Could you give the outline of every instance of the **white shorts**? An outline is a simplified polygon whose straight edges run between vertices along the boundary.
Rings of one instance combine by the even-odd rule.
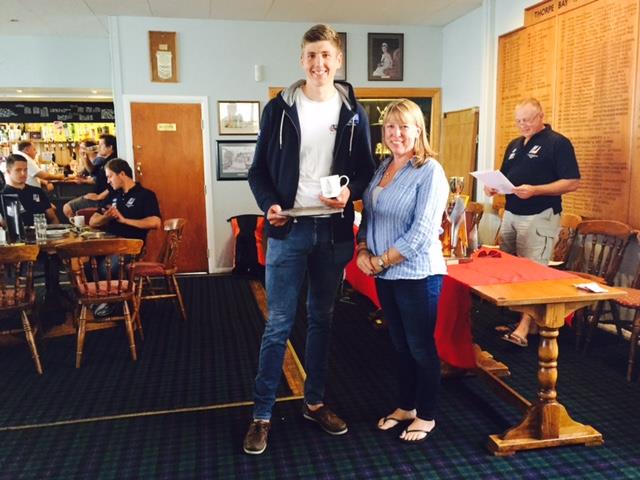
[[[500,248],[505,252],[530,259],[541,264],[547,265],[553,251],[554,244],[560,230],[560,214],[554,214],[553,209],[549,208],[537,214],[531,215],[517,215],[505,210],[500,230]]]

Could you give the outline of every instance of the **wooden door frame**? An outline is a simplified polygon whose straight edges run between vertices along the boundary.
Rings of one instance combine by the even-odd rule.
[[[201,108],[202,140],[204,168],[205,206],[207,241],[207,246],[209,254],[207,260],[209,274],[215,271],[214,258],[215,247],[214,224],[214,216],[212,194],[214,186],[212,180],[213,176],[210,144],[211,140],[210,131],[208,99],[206,96],[148,95],[132,95],[122,95],[123,107],[125,148],[127,161],[131,166],[135,176],[134,154],[132,134],[131,103],[155,103],[178,104],[199,104]]]

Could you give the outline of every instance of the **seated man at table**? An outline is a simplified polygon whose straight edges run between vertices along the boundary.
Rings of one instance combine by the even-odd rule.
[[[21,217],[25,225],[32,226],[34,222],[33,218],[34,214],[38,214],[45,213],[48,223],[55,224],[60,223],[47,195],[42,188],[27,184],[28,170],[27,160],[22,156],[14,154],[8,156],[6,160],[6,167],[7,171],[6,180],[7,183],[1,193],[17,195],[24,210],[21,213]]]
[[[138,183],[134,181],[131,166],[124,160],[117,158],[111,160],[106,164],[105,169],[107,180],[113,191],[101,205],[100,209],[90,218],[90,226],[96,228],[102,228],[107,232],[120,237],[145,240],[149,230],[160,229],[162,225],[158,202],[154,192],[143,187]]]
[[[101,207],[91,218],[89,223],[91,227],[104,229],[108,233],[119,237],[146,240],[148,230],[160,229],[162,225],[158,202],[154,192],[143,187],[134,181],[130,165],[123,159],[116,158],[111,160],[106,164],[105,169],[107,180],[112,189],[107,199],[102,203]],[[109,316],[111,312],[108,304],[98,306],[93,313],[100,317]],[[111,263],[112,267],[112,278],[117,278],[117,271],[118,263],[114,258]],[[103,278],[107,278],[107,273],[101,266],[100,273]]]

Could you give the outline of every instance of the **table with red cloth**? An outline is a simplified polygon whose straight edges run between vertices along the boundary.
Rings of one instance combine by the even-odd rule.
[[[493,249],[501,257],[477,256],[491,250],[483,249],[475,254],[471,262],[448,265],[448,275],[444,276],[435,332],[436,345],[441,360],[454,367],[470,369],[477,367],[470,322],[471,296],[470,287],[485,285],[569,278],[578,278],[566,272],[549,268]],[[374,278],[364,274],[358,267],[355,256],[346,268],[346,279],[354,289],[367,297],[380,309],[380,304],[376,290]]]
[[[570,273],[552,269],[523,258],[518,258],[496,250],[482,249],[474,255],[471,262],[448,266],[448,275],[444,277],[436,325],[435,338],[440,358],[451,365],[467,368],[477,368],[502,395],[523,412],[522,422],[503,433],[489,436],[488,449],[496,455],[510,455],[516,451],[573,444],[598,445],[603,443],[602,435],[591,426],[578,423],[571,419],[564,406],[558,402],[556,389],[558,356],[557,331],[564,324],[566,317],[576,310],[603,300],[623,295],[622,291],[609,287],[603,293],[592,293],[577,289],[574,285],[584,280]],[[540,328],[540,341],[538,351],[538,399],[534,402],[529,402],[501,379],[476,363],[470,324],[471,293],[498,305],[532,316]],[[354,275],[353,260],[347,269],[346,278],[355,289],[368,295],[375,302],[375,285],[373,279],[362,274]]]

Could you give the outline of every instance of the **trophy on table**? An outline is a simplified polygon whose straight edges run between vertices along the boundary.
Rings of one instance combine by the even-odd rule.
[[[462,257],[466,256],[467,245],[466,230],[466,220],[465,211],[466,203],[465,199],[461,194],[464,187],[464,177],[460,176],[449,177],[449,184],[451,192],[445,215],[443,242],[443,252],[445,256],[451,256]]]

